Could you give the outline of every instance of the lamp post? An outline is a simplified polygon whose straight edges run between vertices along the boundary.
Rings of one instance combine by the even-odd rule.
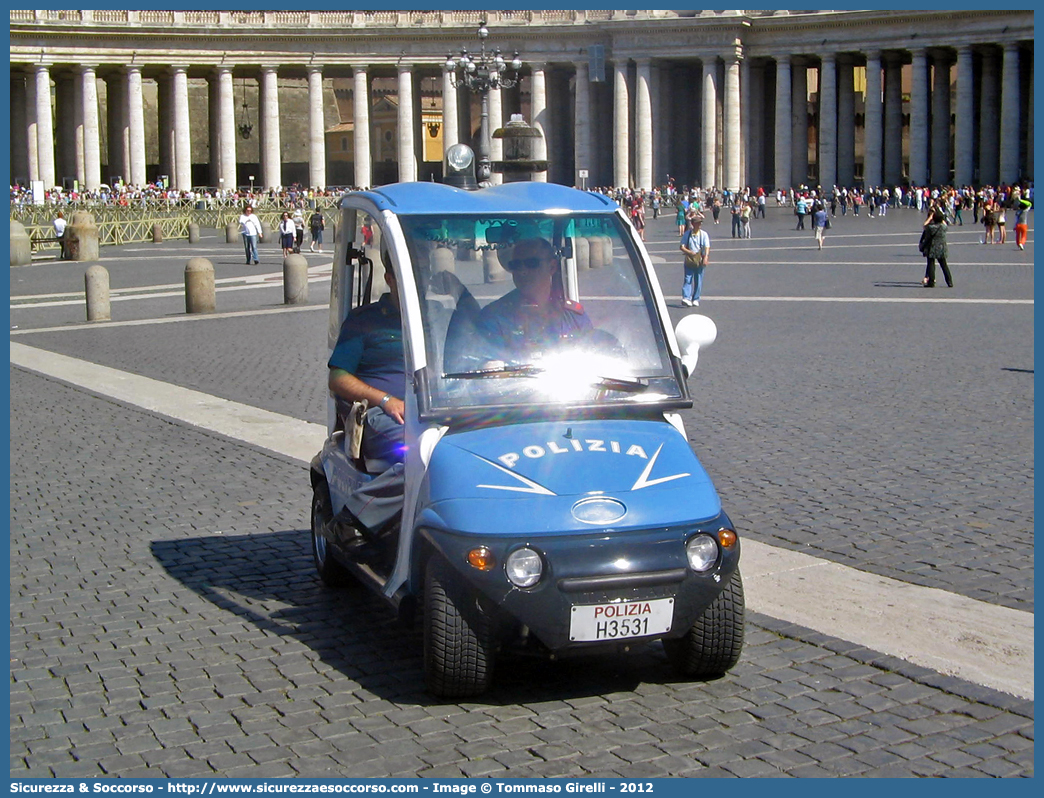
[[[462,49],[459,56],[448,55],[445,66],[449,73],[454,89],[463,84],[469,91],[480,93],[481,117],[477,177],[479,181],[489,181],[491,174],[491,142],[489,124],[489,91],[499,88],[511,88],[519,82],[522,63],[516,50],[510,63],[505,60],[499,48],[487,53],[485,45],[489,32],[483,19],[477,32],[480,42],[480,53],[470,54],[466,49]]]

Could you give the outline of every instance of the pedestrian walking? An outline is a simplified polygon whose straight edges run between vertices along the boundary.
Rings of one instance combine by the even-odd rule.
[[[1028,228],[1027,217],[1032,204],[1029,200],[1022,198],[1019,194],[1015,194],[1013,198],[1015,203],[1015,235],[1016,247],[1020,250],[1024,250],[1028,232]]]
[[[686,208],[684,202],[680,198],[677,202],[676,224],[678,225],[678,232],[679,236],[684,234],[686,227]]]
[[[240,230],[244,243],[247,264],[259,264],[257,245],[259,241],[263,240],[263,234],[260,219],[254,214],[252,205],[248,204],[239,218]]]
[[[631,219],[634,226],[643,241],[645,240],[645,216],[644,203],[641,197],[634,199],[631,209]]]
[[[813,209],[812,220],[815,238],[819,249],[823,248],[825,232],[829,223],[828,215],[823,205],[817,202]]]
[[[283,212],[281,218],[279,229],[282,252],[284,258],[293,253],[295,245],[296,230],[295,225],[288,212]]]
[[[702,293],[704,270],[709,261],[710,241],[708,234],[702,230],[703,214],[695,214],[687,217],[687,228],[682,238],[680,249],[685,254],[682,294],[682,303],[687,307],[699,306],[699,301]]]
[[[291,218],[294,224],[295,230],[295,241],[293,247],[294,253],[299,253],[303,244],[304,230],[304,217],[302,209],[299,207],[294,210]]]
[[[982,220],[985,228],[983,237],[979,240],[981,244],[990,244],[995,243],[995,233],[996,217],[994,212],[992,203],[985,202],[983,208]]]
[[[947,264],[946,222],[944,212],[937,209],[925,222],[919,245],[920,252],[926,257],[926,271],[922,283],[924,287],[935,288],[935,262],[938,261],[948,287],[953,288],[952,276]]]
[[[325,228],[325,220],[321,209],[317,209],[311,216],[309,220],[309,225],[311,237],[310,251],[315,252],[317,244],[319,253],[323,253],[323,232]]]
[[[795,214],[797,217],[797,225],[794,230],[805,230],[805,217],[808,211],[808,206],[806,198],[802,195],[797,198],[795,202]]]
[[[751,220],[756,214],[753,202],[745,202],[741,210],[741,214],[742,238],[747,239],[751,239]]]
[[[52,224],[55,237],[60,245],[60,259],[67,259],[68,256],[65,236],[67,225],[63,212],[59,210]]]

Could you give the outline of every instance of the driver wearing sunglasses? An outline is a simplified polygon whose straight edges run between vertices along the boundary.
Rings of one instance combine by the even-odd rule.
[[[593,328],[580,303],[565,299],[558,256],[550,242],[540,238],[527,238],[516,243],[501,261],[512,277],[516,289],[483,308],[478,321],[478,328],[496,350],[496,357],[508,362],[529,362],[536,356],[564,342],[582,337]]]

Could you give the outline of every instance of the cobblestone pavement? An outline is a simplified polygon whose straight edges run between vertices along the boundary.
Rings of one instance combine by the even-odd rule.
[[[303,466],[11,368],[11,776],[626,776],[1033,775],[1033,704],[760,615],[751,616],[742,662],[723,680],[676,682],[658,645],[619,660],[501,661],[493,691],[483,701],[441,704],[422,692],[419,635],[398,625],[385,606],[361,590],[329,591],[316,580],[307,546],[308,480]],[[910,223],[894,212],[887,219],[835,225],[828,247],[844,233],[882,221],[895,246],[808,253],[781,215],[754,228],[764,243],[719,240],[724,224],[710,230],[716,242],[702,309],[717,321],[720,339],[703,357],[691,384],[698,406],[687,416],[689,434],[744,535],[1022,610],[1033,610],[1032,305],[745,301],[753,296],[1032,298],[1032,271],[1003,248],[954,245],[956,290],[915,291],[921,273]],[[11,311],[17,329],[64,324],[66,331],[19,335],[16,340],[318,422],[325,420],[321,374],[325,354],[323,310],[155,325],[74,330],[83,306]],[[66,291],[69,264],[35,265],[11,274],[15,293]],[[122,302],[118,318],[174,318],[184,310],[174,298]],[[276,287],[219,295],[219,309],[278,307],[282,292]],[[649,237],[669,298],[676,242],[662,221]],[[148,272],[162,285],[185,258],[175,254],[157,275],[152,264],[126,267],[127,286]],[[957,252],[990,260],[964,266]]]
[[[745,301],[747,296],[875,299],[1032,299],[1032,251],[975,245],[978,227],[951,233],[956,290],[920,288],[923,260],[916,257],[917,211],[893,210],[885,219],[849,218],[836,221],[823,253],[780,212],[755,224],[753,241],[731,240],[726,223],[710,227],[714,249],[702,308],[719,326],[718,342],[705,353],[690,384],[698,406],[685,415],[689,435],[744,535],[884,575],[1019,609],[1033,610],[1033,580],[1027,557],[1033,541],[1033,306],[1025,304]],[[314,310],[143,327],[114,327],[19,336],[20,341],[325,425],[326,282],[312,285]],[[684,311],[675,293],[680,270],[673,222],[662,217],[650,231],[649,251],[666,263],[658,269],[676,320]],[[280,308],[281,287],[219,294],[219,310]],[[113,311],[117,318],[184,318],[183,305],[170,298],[125,303]],[[79,320],[82,307],[13,311],[15,324],[39,313],[65,313],[66,325]],[[171,279],[185,260],[175,254],[163,279]],[[151,261],[138,269],[152,274]]]

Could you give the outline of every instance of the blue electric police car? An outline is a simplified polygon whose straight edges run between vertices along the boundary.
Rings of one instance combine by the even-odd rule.
[[[497,654],[511,649],[560,656],[578,652],[624,652],[637,642],[660,639],[672,664],[686,677],[720,676],[737,662],[744,642],[744,608],[737,533],[688,441],[679,411],[692,406],[686,382],[701,347],[712,342],[717,331],[709,318],[691,313],[674,330],[646,248],[619,207],[610,198],[549,183],[517,182],[472,191],[436,183],[401,183],[343,196],[331,295],[328,344],[332,348],[348,311],[375,300],[384,287],[382,258],[393,267],[402,321],[407,379],[404,456],[394,472],[370,473],[358,447],[359,408],[330,399],[328,440],[312,464],[312,548],[319,575],[331,587],[359,579],[422,628],[427,689],[439,696],[477,695],[489,687]],[[540,239],[558,265],[553,283],[568,323],[527,347],[526,303],[514,306],[507,330],[517,346],[490,341],[486,312],[500,300],[509,305],[533,259],[511,258],[517,244]]]

